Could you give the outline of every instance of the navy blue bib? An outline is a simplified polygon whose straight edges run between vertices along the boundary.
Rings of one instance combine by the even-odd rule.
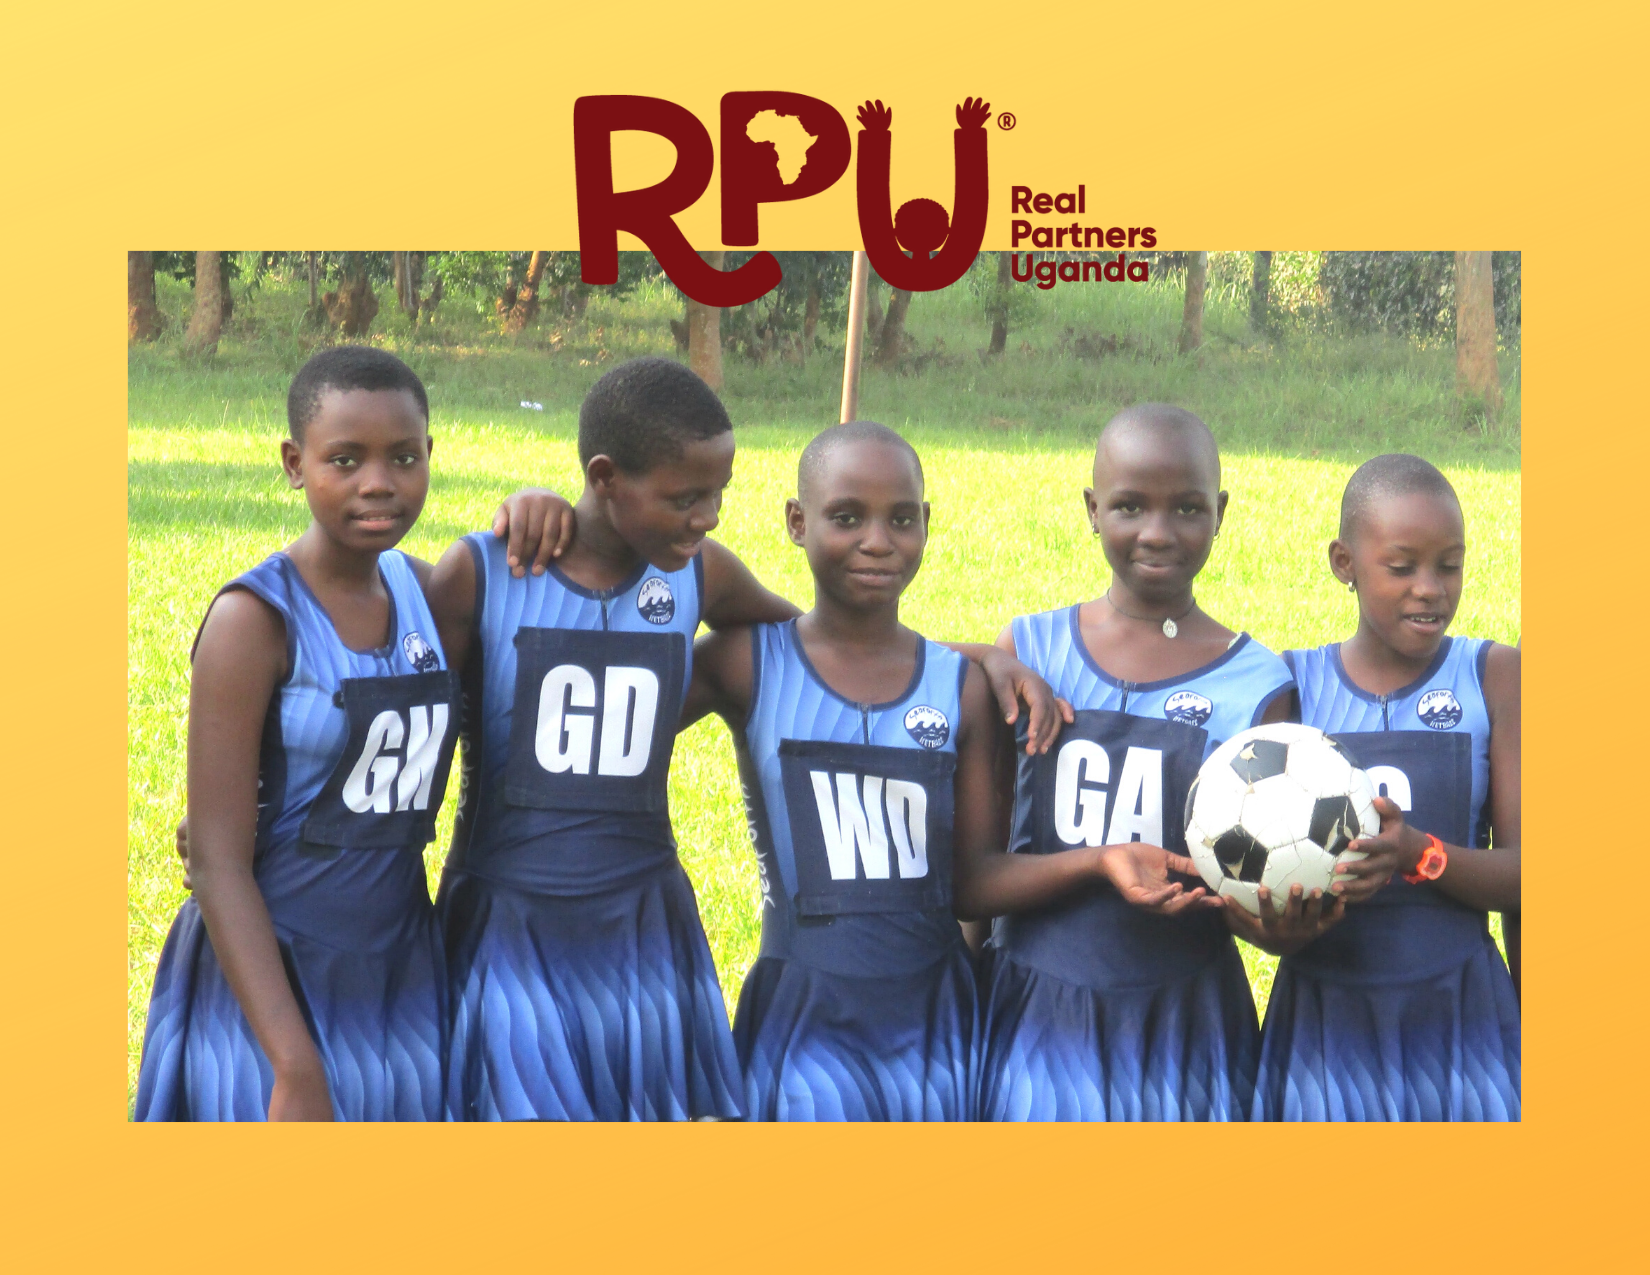
[[[457,677],[450,670],[401,675],[344,679],[335,699],[348,718],[348,736],[342,756],[311,806],[300,835],[305,843],[359,849],[407,848],[418,851],[434,837],[435,818],[445,789],[457,734]]]
[[[504,798],[510,805],[543,809],[666,812],[669,762],[681,710],[686,641],[681,633],[608,632],[554,628],[523,628],[514,635],[517,663]]]
[[[799,916],[810,917],[948,908],[951,894],[954,753],[816,740],[781,739],[778,750],[798,886],[795,901]]]
[[[1017,737],[1020,766],[1032,796],[1028,813],[1032,823],[1030,841],[1015,850],[1024,853],[1050,853],[1080,846],[1142,841],[1177,852],[1184,852],[1183,811],[1208,743],[1205,729],[1174,719],[1156,720],[1110,710],[1078,709],[1074,722],[1063,729],[1056,747],[1034,759],[1024,756],[1027,727],[1023,719]]]

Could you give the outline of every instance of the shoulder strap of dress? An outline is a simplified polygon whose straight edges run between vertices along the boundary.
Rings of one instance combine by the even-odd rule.
[[[288,680],[295,666],[296,652],[296,637],[293,610],[293,590],[287,573],[297,570],[284,553],[275,553],[220,587],[206,607],[190,647],[189,658],[193,662],[206,621],[219,598],[232,591],[250,592],[275,610],[281,619],[286,639]]]

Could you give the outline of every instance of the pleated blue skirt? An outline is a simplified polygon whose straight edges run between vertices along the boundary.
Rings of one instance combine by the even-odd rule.
[[[1251,1104],[1259,1040],[1258,1022],[1242,962],[1234,945],[1227,941],[1214,958],[1190,974],[1155,985],[1096,989],[1070,983],[1018,960],[998,947],[988,945],[985,955],[985,1037],[980,1106],[981,1119],[1005,1121],[1243,1121]]]
[[[286,973],[324,1065],[336,1120],[442,1120],[446,1006],[441,941],[428,898],[409,899],[403,920],[390,940],[369,949],[344,949],[275,927]],[[189,899],[176,916],[161,954],[152,991],[134,1117],[143,1121],[260,1121],[266,1119],[274,1073],[219,965],[195,899]]]
[[[961,944],[928,968],[899,976],[855,977],[819,970],[798,961],[761,956],[746,976],[736,1015],[735,1038],[744,1074],[746,1106],[752,1119],[788,1121],[954,1121],[975,1119],[979,1025],[975,974],[965,947]]]
[[[1486,932],[1468,957],[1448,968],[1404,982],[1350,982],[1327,974],[1309,961],[1288,957],[1281,963],[1267,1008],[1254,1109],[1256,1119],[1324,1121],[1515,1121],[1521,1119],[1521,1022],[1517,995],[1505,964]]]
[[[621,887],[595,894],[560,896],[522,890],[461,872],[450,873],[439,900],[453,1009],[447,1100],[449,1118],[461,1120],[671,1120],[742,1117],[739,1070],[725,1006],[691,884],[674,860]]]

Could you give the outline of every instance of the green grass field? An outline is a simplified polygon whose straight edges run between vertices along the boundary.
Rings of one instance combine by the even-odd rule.
[[[1201,413],[1222,441],[1231,512],[1196,593],[1207,611],[1278,650],[1345,637],[1355,621],[1354,600],[1330,579],[1323,560],[1344,480],[1358,461],[1383,450],[1413,450],[1443,465],[1461,493],[1469,528],[1468,586],[1454,631],[1512,642],[1520,635],[1520,483],[1516,357],[1505,360],[1509,422],[1489,438],[1462,426],[1452,406],[1452,353],[1385,338],[1302,335],[1281,344],[1254,341],[1245,328],[1238,295],[1211,293],[1202,356],[1174,355],[1180,294],[1168,283],[1143,287],[1066,285],[1038,298],[1038,313],[996,362],[977,357],[988,336],[964,287],[916,298],[908,325],[926,362],[908,374],[868,369],[860,412],[904,431],[923,455],[934,522],[925,567],[907,596],[906,621],[935,638],[990,640],[1013,615],[1066,604],[1102,591],[1107,571],[1083,519],[1081,500],[1097,426],[1128,402],[1164,398]],[[188,648],[204,607],[220,584],[295,537],[308,522],[301,496],[286,489],[277,465],[286,383],[308,352],[296,283],[273,281],[244,301],[213,362],[185,363],[176,351],[188,294],[167,282],[160,301],[174,320],[173,337],[129,355],[128,1084],[134,1087],[152,974],[171,918],[184,897],[171,834],[183,810]],[[501,496],[526,483],[577,493],[576,404],[606,366],[637,353],[667,353],[678,300],[658,286],[616,303],[596,297],[581,324],[542,323],[516,339],[497,337],[464,301],[449,298],[434,329],[412,333],[387,296],[377,339],[403,356],[427,379],[437,442],[425,515],[403,548],[432,560],[456,537],[486,523]],[[718,535],[772,586],[806,607],[811,599],[803,555],[782,537],[781,512],[801,444],[836,417],[841,348],[800,364],[728,362],[726,399],[738,430],[739,454]],[[670,784],[674,823],[731,1006],[757,944],[757,891],[727,731],[706,721],[679,740]],[[1095,359],[1077,353],[1084,335],[1124,337],[1118,353]],[[1271,985],[1269,959],[1246,950],[1258,1000]],[[433,889],[451,821],[451,802],[427,862]],[[543,403],[543,413],[520,409],[522,398]]]

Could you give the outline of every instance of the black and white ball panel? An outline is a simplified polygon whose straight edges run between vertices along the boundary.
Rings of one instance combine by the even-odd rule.
[[[1353,764],[1346,751],[1317,729],[1287,722],[1253,728],[1225,742],[1205,761],[1187,799],[1187,845],[1208,886],[1258,912],[1258,889],[1265,885],[1281,910],[1290,888],[1298,882],[1307,892],[1332,885],[1334,865],[1353,840],[1378,830],[1369,778]]]

